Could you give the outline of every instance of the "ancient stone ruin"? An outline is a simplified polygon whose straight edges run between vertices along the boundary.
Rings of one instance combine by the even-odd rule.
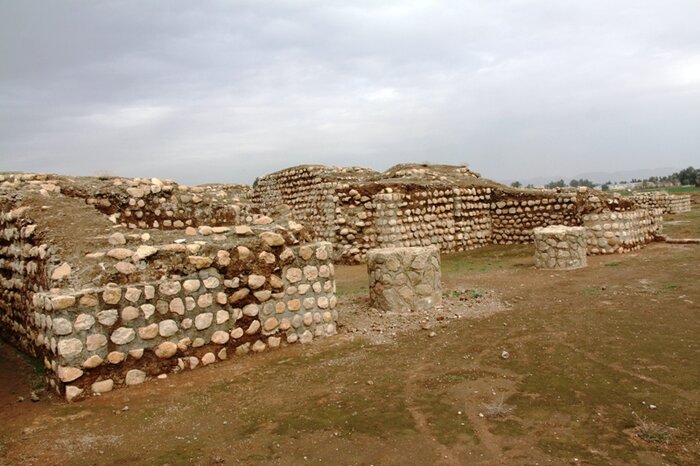
[[[0,203],[0,330],[4,338],[44,361],[49,385],[69,400],[110,390],[116,386],[141,383],[145,378],[190,369],[241,354],[334,334],[337,317],[331,243],[313,241],[305,227],[291,221],[279,223],[259,214],[251,215],[228,187],[189,188],[170,182],[114,179],[106,180],[28,175],[4,175],[1,181]]]
[[[642,208],[628,211],[608,212],[585,214],[582,222],[586,229],[586,235],[589,254],[599,254],[622,253],[640,249],[644,245],[653,241],[662,231],[662,218],[660,209],[647,209]]]
[[[384,311],[403,311],[426,310],[440,304],[442,297],[441,274],[439,249],[433,245],[426,247],[392,248],[370,250],[368,254],[368,266],[370,301],[373,306]]]
[[[534,230],[535,258],[535,265],[539,268],[568,270],[581,268],[587,265],[586,229],[582,227],[569,227],[558,225],[552,225],[547,227],[539,227]]]
[[[674,214],[688,212],[691,210],[691,198],[689,194],[674,195],[664,192],[647,192],[643,193],[636,193],[630,198],[640,207],[649,210],[660,209],[662,214]]]
[[[238,185],[182,186],[171,180],[73,177],[35,174],[0,174],[0,336],[44,362],[49,386],[70,400],[174,372],[188,370],[241,354],[335,334],[337,317],[333,263],[369,263],[372,302],[384,310],[420,309],[436,305],[440,299],[439,253],[469,250],[491,244],[529,243],[538,237],[537,228],[553,225],[584,228],[586,254],[620,253],[639,248],[660,234],[663,214],[689,209],[689,198],[658,194],[622,198],[583,188],[572,190],[520,190],[489,181],[463,166],[399,165],[383,173],[361,168],[299,166],[261,177],[252,188]],[[566,242],[569,256],[542,248],[542,263],[566,258],[561,267],[584,263],[577,232],[576,241]]]
[[[309,226],[320,239],[334,244],[335,261],[345,263],[365,263],[370,249],[435,245],[444,253],[468,250],[491,244],[533,243],[535,228],[554,225],[594,227],[604,216],[619,213],[625,218],[624,222],[612,222],[602,235],[608,243],[604,247],[598,236],[588,241],[588,254],[602,254],[626,251],[652,240],[654,229],[660,227],[664,210],[656,206],[639,205],[634,199],[611,196],[587,188],[552,190],[516,189],[487,180],[465,167],[414,164],[397,166],[383,173],[360,168],[338,168],[323,166],[297,166],[258,179],[251,198],[255,208],[266,211],[284,206],[296,220]]]

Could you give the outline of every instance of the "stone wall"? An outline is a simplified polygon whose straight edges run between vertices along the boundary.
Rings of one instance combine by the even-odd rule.
[[[43,346],[51,385],[65,390],[67,398],[71,398],[142,380],[146,377],[207,365],[236,353],[259,352],[282,343],[309,342],[315,337],[334,334],[337,317],[333,266],[330,260],[331,246],[328,242],[286,247],[282,236],[273,231],[261,233],[262,240],[216,244],[192,254],[185,248],[168,248],[168,253],[182,256],[183,264],[191,265],[163,280],[84,289],[76,291],[43,292],[34,295],[33,325],[38,329],[34,343]]]
[[[632,211],[589,214],[583,216],[583,223],[586,229],[588,253],[594,255],[599,254],[622,253],[638,249],[645,244],[653,241],[656,236],[661,230],[660,226],[662,221],[661,208],[650,211],[646,209],[638,209]]]
[[[419,310],[428,310],[441,303],[442,296],[440,257],[439,248],[434,245],[424,247],[395,247],[370,250],[368,256],[368,267],[370,300],[373,306],[385,311],[405,312]]]
[[[669,213],[674,214],[690,212],[692,208],[691,196],[688,194],[684,195],[672,195],[669,207]]]
[[[362,256],[371,248],[375,246],[382,248],[393,247],[409,247],[435,245],[443,251],[461,251],[474,248],[488,243],[491,231],[490,219],[487,214],[491,192],[491,188],[453,188],[441,185],[426,186],[422,187],[397,185],[392,187],[386,187],[372,198],[372,207],[368,215],[372,220],[372,229],[369,242],[360,251]]]
[[[368,250],[376,248],[437,245],[443,253],[468,250],[491,244],[532,243],[534,228],[552,225],[582,226],[584,213],[627,210],[633,207],[630,202],[618,197],[606,197],[601,193],[583,188],[571,190],[519,190],[485,180],[465,167],[401,165],[380,173],[354,168],[350,169],[316,166],[295,167],[259,179],[252,197],[255,207],[264,212],[284,203],[296,220],[309,226],[320,240],[329,241],[335,245],[335,261],[345,263],[366,263]]]
[[[44,361],[48,385],[71,400],[125,385],[139,384],[148,378],[203,366],[239,354],[260,351],[295,342],[307,343],[317,337],[335,334],[337,317],[332,244],[312,240],[307,229],[294,221],[280,221],[258,214],[248,215],[251,225],[206,225],[203,221],[217,222],[214,217],[196,218],[197,225],[174,230],[158,222],[159,228],[146,230],[112,221],[89,200],[97,196],[82,197],[93,185],[93,179],[62,180],[47,189],[47,180],[25,174],[0,184],[0,332],[11,343]],[[68,189],[59,183],[72,182],[76,184]],[[135,200],[141,195],[132,191]]]
[[[587,266],[586,252],[586,229],[582,227],[568,227],[561,225],[549,225],[551,226],[535,228],[534,232],[535,254],[535,263],[538,268],[551,269],[559,269],[564,270],[581,268]]]
[[[674,195],[664,192],[655,191],[653,192],[635,193],[631,198],[638,207],[648,209],[661,209],[663,214],[675,214],[687,212],[691,211],[691,196],[687,194],[685,195]]]
[[[207,185],[190,187],[178,184],[171,180],[129,178],[79,178],[54,175],[38,174],[0,174],[0,184],[5,188],[37,193],[44,196],[61,195],[81,199],[109,217],[113,223],[121,224],[130,228],[183,229],[189,226],[195,227],[201,224],[212,225],[230,225],[250,222],[251,213],[247,198],[250,191],[250,187],[239,185]]]
[[[254,189],[250,197],[252,202],[261,212],[277,212],[291,209],[296,219],[315,231],[320,239],[334,238],[339,230],[343,228],[343,223],[336,223],[337,211],[336,205],[340,202],[351,204],[368,202],[369,198],[361,196],[357,198],[345,198],[340,191],[348,185],[347,180],[360,180],[373,173],[371,170],[353,167],[347,168],[331,168],[323,166],[306,165],[288,169],[259,178],[254,185]]]
[[[582,188],[575,190],[519,190],[486,180],[463,166],[398,165],[381,174],[368,169],[300,166],[259,178],[253,191],[241,186],[214,185],[191,187],[157,179],[93,178],[32,174],[0,174],[0,333],[17,346],[44,360],[51,386],[71,399],[156,375],[201,366],[229,356],[232,351],[242,353],[334,333],[336,318],[332,262],[365,263],[371,249],[436,246],[442,252],[463,251],[491,244],[532,243],[535,228],[556,224],[587,227],[588,253],[626,252],[652,240],[661,227],[662,206],[639,210],[638,203]],[[673,209],[686,208],[684,197]],[[418,284],[410,282],[419,296]]]
[[[52,271],[48,269],[48,259],[53,251],[35,235],[36,224],[26,216],[27,207],[0,209],[0,336],[35,357],[40,355],[33,342],[39,332],[33,316],[32,294],[48,288],[51,275],[58,277],[62,272],[60,267]]]
[[[561,193],[521,192],[514,192],[498,191],[493,199],[491,212],[493,228],[493,242],[497,244],[515,244],[532,242],[534,237],[533,232],[535,228],[551,225],[563,225],[572,226],[581,224],[578,212],[578,197],[576,192]]]
[[[255,207],[262,211],[272,211],[283,205],[287,206],[296,220],[309,226],[321,240],[330,241],[335,245],[335,260],[349,263],[365,262],[368,249],[380,247],[406,247],[438,243],[444,251],[459,251],[480,246],[490,241],[490,218],[484,214],[489,208],[490,187],[454,187],[447,176],[438,174],[429,168],[400,165],[382,174],[366,169],[317,166],[299,166],[257,179],[252,200]],[[464,167],[450,167],[459,177],[477,179],[478,176]],[[417,183],[411,177],[420,176],[425,183]]]

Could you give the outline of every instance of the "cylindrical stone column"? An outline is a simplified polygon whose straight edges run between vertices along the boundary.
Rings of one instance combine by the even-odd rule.
[[[439,249],[436,245],[425,247],[409,247],[374,249],[367,252],[369,280],[370,299],[373,306],[384,311],[396,311],[421,310],[429,309],[439,304],[442,298],[441,275]]]
[[[560,225],[551,225],[553,226],[534,228],[535,258],[535,263],[538,268],[550,269],[575,269],[587,266],[586,255],[587,250],[586,243],[586,229],[583,227],[571,227]]]

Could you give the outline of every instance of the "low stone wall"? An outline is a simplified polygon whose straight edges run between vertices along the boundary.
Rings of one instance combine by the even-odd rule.
[[[61,267],[55,267],[51,271],[49,260],[54,250],[35,234],[37,226],[26,214],[27,207],[6,207],[0,210],[0,336],[32,356],[41,356],[33,342],[38,330],[33,315],[32,294],[49,288],[50,276],[58,277],[62,272]]]
[[[580,225],[580,219],[578,213],[578,198],[576,192],[557,193],[553,192],[496,192],[491,207],[491,213],[493,229],[492,234],[494,244],[516,244],[533,242],[533,232],[535,228],[551,225],[566,225],[571,226]]]
[[[407,247],[436,244],[444,251],[462,251],[491,243],[491,220],[488,214],[491,188],[487,186],[454,187],[445,176],[439,176],[430,169],[400,165],[382,174],[367,169],[314,166],[295,167],[260,178],[257,183],[252,198],[255,207],[261,210],[273,210],[283,204],[289,207],[295,219],[311,228],[319,239],[332,242],[335,246],[335,260],[347,263],[363,263],[370,248]],[[477,179],[478,176],[464,167],[453,167],[457,177]],[[420,176],[426,183],[402,182],[404,177]]]
[[[199,250],[195,256],[186,249],[179,251],[184,261],[193,266],[193,272],[181,275],[172,275],[165,280],[84,289],[74,292],[53,292],[35,293],[31,321],[37,330],[33,340],[35,345],[43,348],[51,385],[64,392],[68,399],[109,390],[116,386],[140,383],[147,377],[206,365],[228,357],[233,353],[259,352],[282,343],[309,342],[315,337],[334,334],[337,316],[333,265],[330,260],[332,248],[329,242],[287,247],[282,236],[274,232],[263,232],[262,237],[269,245],[217,245],[217,250]],[[275,263],[281,264],[278,272],[273,272]]]
[[[599,254],[622,253],[639,249],[645,244],[654,241],[657,234],[661,232],[660,226],[662,221],[661,210],[657,209],[650,212],[647,208],[623,212],[610,212],[584,215],[583,220],[586,231],[588,253],[594,255]]]
[[[669,213],[674,214],[690,212],[692,207],[691,204],[691,196],[688,194],[684,195],[672,195],[669,205]]]
[[[129,178],[91,178],[81,177],[78,184],[74,178],[64,176],[40,174],[0,174],[0,187],[38,193],[44,196],[60,195],[81,199],[101,212],[109,216],[113,223],[121,224],[130,228],[183,229],[189,226],[195,227],[201,225],[229,225],[250,223],[252,214],[247,198],[250,188],[242,185],[208,185],[191,187],[178,184],[171,180]]]
[[[410,310],[425,310],[440,304],[442,297],[440,260],[439,250],[435,245],[426,247],[409,247],[374,249],[368,252],[368,266],[370,299],[373,306],[385,311],[391,311],[404,312]]]
[[[582,227],[569,227],[558,225],[553,225],[542,228],[535,228],[534,233],[535,255],[535,263],[538,268],[553,269],[577,269],[587,266],[586,255],[587,251],[586,244],[586,230]]]
[[[246,217],[253,225],[201,225],[172,230],[158,222],[159,229],[127,228],[111,220],[93,203],[84,201],[95,180],[83,178],[50,180],[41,175],[4,175],[0,185],[0,336],[44,362],[48,384],[58,393],[71,400],[142,382],[147,378],[207,365],[237,354],[262,351],[292,342],[310,342],[317,337],[335,334],[337,318],[332,244],[312,241],[307,229],[293,221],[276,223],[270,218],[256,214]],[[142,193],[130,192],[136,200]]]
[[[397,186],[387,188],[373,196],[373,227],[376,234],[376,241],[365,246],[364,251],[368,250],[374,245],[379,248],[427,246],[432,245],[438,246],[441,251],[462,251],[475,248],[489,243],[491,234],[491,220],[487,213],[489,206],[490,188],[451,188],[443,186],[427,186],[420,189]]]
[[[264,176],[256,180],[253,191],[250,196],[253,206],[264,212],[273,212],[285,206],[291,209],[296,220],[305,224],[317,234],[319,239],[326,240],[335,239],[336,233],[350,225],[336,222],[336,204],[343,202],[353,206],[371,201],[367,196],[344,195],[342,191],[350,180],[361,180],[376,173],[372,170],[355,167],[329,167],[317,165],[304,165],[287,169]]]
[[[345,263],[366,263],[368,251],[376,248],[437,245],[442,252],[457,252],[494,244],[532,243],[534,228],[555,224],[574,226],[582,224],[581,213],[625,209],[625,203],[616,198],[608,198],[585,188],[573,190],[518,190],[484,180],[465,167],[399,165],[382,173],[356,168],[346,169],[318,166],[295,167],[260,178],[256,185],[252,199],[256,208],[265,211],[285,203],[296,220],[309,226],[321,240],[335,244],[335,261]]]
[[[687,212],[691,211],[691,196],[687,194],[683,195],[673,195],[666,192],[653,191],[655,192],[635,193],[631,198],[640,208],[644,208],[650,210],[657,209],[661,209],[663,214],[675,214]]]

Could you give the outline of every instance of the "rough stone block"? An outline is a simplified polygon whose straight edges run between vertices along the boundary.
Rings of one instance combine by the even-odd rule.
[[[586,229],[583,227],[569,227],[561,225],[553,225],[547,227],[534,229],[535,251],[535,263],[538,268],[549,269],[560,269],[564,270],[581,268],[587,266],[586,255]]]
[[[440,303],[442,296],[440,260],[438,247],[434,246],[426,247],[406,247],[375,249],[368,251],[368,265],[370,298],[373,306],[385,311],[401,311],[429,309]]]

